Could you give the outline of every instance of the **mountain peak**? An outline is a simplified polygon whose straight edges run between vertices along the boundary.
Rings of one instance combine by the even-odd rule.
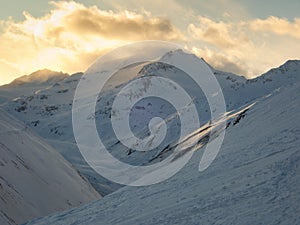
[[[187,57],[198,57],[194,55],[195,54],[189,53],[187,52],[182,49],[176,49],[171,51],[170,51],[166,53],[161,57],[160,61],[167,61],[174,58]]]
[[[37,84],[48,83],[57,82],[62,80],[68,77],[69,75],[65,73],[61,72],[54,71],[47,69],[41,69],[43,70],[38,70],[28,75],[25,75],[18,78],[9,84],[12,85],[18,85],[16,86],[27,84]]]
[[[284,64],[279,67],[279,69],[281,68],[287,70],[293,69],[297,68],[295,67],[300,68],[300,60],[287,60]]]
[[[298,77],[299,71],[300,73],[300,60],[287,60],[285,63],[280,66],[276,68],[273,68],[268,71],[260,76],[261,77],[266,77],[277,75],[275,74],[282,76],[282,75],[286,75],[289,77]]]

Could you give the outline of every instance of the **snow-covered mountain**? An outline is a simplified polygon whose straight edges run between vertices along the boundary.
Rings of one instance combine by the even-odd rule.
[[[178,50],[167,53],[155,62],[135,64],[122,69],[115,74],[114,78],[110,79],[99,96],[95,114],[89,115],[85,120],[96,120],[98,131],[103,137],[112,154],[122,161],[137,165],[147,165],[164,159],[172,149],[177,140],[177,129],[171,129],[171,133],[158,148],[148,152],[130,151],[116,141],[106,123],[110,117],[112,103],[115,95],[128,83],[140,77],[157,75],[177,81],[192,97],[201,118],[201,127],[189,136],[188,142],[179,143],[183,151],[196,151],[192,161],[181,171],[167,181],[147,187],[123,187],[107,180],[99,175],[83,160],[75,141],[72,126],[72,106],[75,89],[83,73],[52,79],[48,78],[39,83],[35,78],[26,77],[25,82],[16,83],[0,87],[0,93],[11,93],[2,98],[2,108],[26,124],[27,128],[33,130],[43,137],[47,143],[56,149],[77,169],[83,174],[98,192],[104,195],[115,192],[98,201],[74,210],[31,222],[30,224],[189,224],[277,224],[299,224],[299,192],[297,188],[300,183],[298,172],[300,159],[299,150],[299,117],[300,60],[288,61],[278,68],[273,69],[255,79],[249,79],[233,74],[212,69],[221,87],[225,98],[228,115],[225,140],[218,156],[212,165],[204,172],[198,172],[199,160],[204,146],[207,142],[211,129],[215,124],[209,124],[210,114],[205,96],[182,71],[168,64],[177,62],[183,59],[194,60],[196,56]],[[145,122],[137,116],[135,125],[139,135],[143,136]],[[172,114],[173,107],[166,105],[160,116]],[[142,101],[136,108],[150,114]],[[177,126],[176,116],[168,121],[168,126]],[[22,86],[26,91],[22,93]]]
[[[1,86],[0,93],[0,104],[8,100],[15,98],[15,97],[31,95],[32,94],[36,91],[40,89],[44,89],[48,87],[54,83],[57,82],[61,81],[67,78],[69,75],[61,72],[57,72],[46,69],[42,69],[44,70],[39,70],[29,75],[25,75],[18,78],[13,81],[9,84]]]
[[[42,139],[36,135],[25,125],[16,121],[16,119],[10,116],[4,111],[0,109],[0,225],[11,224],[18,224],[23,223],[31,219],[48,215],[55,212],[66,210],[71,208],[100,198],[100,196],[81,174],[55,150]]]
[[[260,77],[252,80],[248,80],[231,74],[214,71],[223,89],[227,104],[229,108],[241,107],[236,113],[232,112],[227,126],[225,138],[219,154],[209,168],[203,172],[198,171],[199,161],[203,151],[202,145],[196,146],[192,160],[176,175],[161,183],[145,187],[124,187],[100,200],[72,210],[32,221],[27,225],[67,224],[200,224],[300,224],[300,193],[299,189],[300,183],[300,120],[299,116],[300,106],[300,61],[289,61],[278,69],[273,69]],[[165,67],[161,64],[144,67],[145,71],[170,70],[174,68]],[[195,134],[195,143],[202,143],[204,136],[200,134],[205,132],[205,128]],[[251,105],[244,106],[245,102],[251,102]],[[186,150],[183,145],[182,151]]]
[[[25,123],[43,137],[83,174],[84,174],[91,183],[101,194],[105,195],[114,191],[121,187],[109,181],[100,176],[86,164],[78,150],[73,134],[71,114],[72,104],[74,92],[83,73],[78,73],[65,78],[65,79],[52,83],[45,88],[37,88],[33,94],[18,97],[6,102],[3,106],[4,109]],[[122,69],[116,74],[117,79],[110,80],[106,86],[105,90],[98,99],[99,103],[95,114],[85,119],[96,119],[99,128],[107,127],[105,123],[109,117],[114,95],[125,85],[138,77],[156,74],[165,77],[171,77],[186,89],[190,95],[195,97],[194,101],[201,116],[201,125],[205,124],[210,118],[210,113],[208,109],[208,104],[203,93],[199,93],[199,89],[192,84],[184,73],[176,68],[161,62],[171,62],[175,63],[183,58],[188,58],[191,60],[197,56],[188,54],[180,50],[175,50],[164,55],[157,62],[136,64]],[[228,112],[234,110],[257,99],[265,96],[283,87],[299,81],[300,61],[289,61],[278,68],[271,70],[265,74],[257,78],[250,80],[234,74],[213,70],[215,75],[221,86],[225,99]],[[160,152],[173,142],[177,134],[172,132],[167,140],[166,139],[163,145],[153,151],[144,152],[124,150],[124,147],[114,139],[110,138],[112,134],[105,129],[104,136],[107,141],[107,145],[112,146],[111,153],[123,161],[137,165],[146,164],[153,161]],[[163,113],[167,114],[172,111],[172,107],[164,109]],[[170,125],[176,124],[176,120],[172,120]],[[178,131],[178,129],[171,129],[171,131]],[[141,105],[141,109],[146,108]]]
[[[62,72],[59,72],[53,71],[46,69],[42,69],[44,70],[39,70],[34,72],[29,75],[25,75],[18,78],[13,81],[8,85],[11,86],[19,86],[26,85],[28,86],[39,85],[47,83],[51,83],[60,81],[64,79],[69,75]]]

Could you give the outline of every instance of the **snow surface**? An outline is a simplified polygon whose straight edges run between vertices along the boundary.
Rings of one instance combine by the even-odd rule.
[[[300,193],[299,189],[300,181],[300,126],[299,112],[300,108],[300,81],[284,86],[259,99],[245,112],[231,122],[227,129],[223,145],[217,158],[209,168],[203,172],[198,171],[199,160],[202,153],[202,148],[198,149],[190,162],[181,171],[171,178],[161,183],[145,187],[124,187],[100,200],[72,210],[32,221],[27,225],[58,224],[184,224],[295,224],[300,224]]]
[[[28,224],[189,224],[299,224],[299,176],[296,172],[299,168],[299,102],[300,60],[289,61],[278,68],[273,69],[257,78],[249,80],[237,75],[215,70],[213,71],[222,89],[230,117],[227,126],[225,141],[217,158],[209,168],[203,172],[198,172],[199,160],[203,152],[201,147],[206,143],[207,135],[204,131],[210,118],[208,107],[204,94],[199,91],[183,72],[162,62],[175,62],[189,56],[191,60],[196,56],[187,54],[179,49],[168,53],[156,62],[133,65],[122,69],[108,83],[104,92],[99,95],[96,113],[89,116],[86,120],[96,120],[100,131],[109,128],[107,124],[114,95],[129,82],[142,76],[157,75],[176,80],[192,97],[199,113],[202,126],[189,141],[181,143],[183,151],[198,149],[191,162],[175,176],[160,184],[138,188],[120,186],[105,179],[93,171],[81,157],[73,137],[71,114],[74,92],[82,74],[78,73],[45,87],[37,85],[33,93],[10,100],[5,99],[4,109],[25,123],[54,147],[75,167],[85,176],[97,191],[104,195],[111,193],[99,201],[52,217],[34,221]],[[172,129],[170,135],[163,144],[165,147],[146,152],[129,151],[113,139],[110,132],[102,132],[112,154],[122,161],[136,165],[147,165],[164,159],[172,148],[172,144],[176,142],[176,129]],[[172,107],[167,105],[162,112],[171,117],[169,126],[176,126],[177,120],[172,115]],[[137,128],[141,136],[146,135],[147,131],[142,126]],[[142,102],[138,109],[146,109]],[[151,110],[143,112],[151,115]],[[142,118],[135,117],[142,123]],[[117,76],[122,76],[121,81]],[[250,105],[250,109],[244,108]]]
[[[56,150],[51,147],[41,138],[37,136],[25,125],[17,121],[2,110],[0,110],[0,225],[23,223],[31,219],[71,208],[101,198],[95,190]]]
[[[45,88],[36,86],[36,91],[32,94],[21,96],[5,103],[3,108],[11,114],[15,116],[26,124],[43,137],[83,174],[84,174],[97,191],[104,195],[108,194],[120,188],[120,186],[107,180],[100,176],[91,169],[83,159],[76,145],[73,133],[71,114],[74,92],[83,73],[77,73],[61,81],[55,82]],[[204,95],[183,72],[174,67],[162,63],[162,61],[167,62],[175,62],[187,58],[194,59],[195,55],[187,54],[180,50],[176,50],[166,54],[157,62],[134,65],[125,68],[121,70],[108,82],[104,92],[99,97],[99,103],[95,114],[86,119],[96,119],[99,129],[98,133],[102,130],[107,131],[107,126],[106,122],[109,117],[114,95],[125,85],[138,77],[150,75],[159,75],[167,78],[171,78],[177,82],[188,91],[189,94],[193,97],[200,116],[200,121],[203,126],[210,118],[210,112],[208,108],[208,104]],[[277,69],[273,69],[256,79],[248,80],[243,77],[229,73],[213,70],[216,77],[220,84],[225,98],[227,109],[229,111],[236,109],[259,98],[267,95],[279,88],[283,86],[289,85],[299,80],[300,66],[300,61],[289,61]],[[153,151],[141,152],[124,150],[124,147],[113,138],[110,132],[103,132],[104,137],[107,141],[107,146],[112,146],[111,153],[123,161],[136,165],[143,165],[149,163],[163,149],[176,140],[178,129],[170,129],[169,136],[161,146]],[[161,116],[172,113],[172,107],[166,104]],[[177,121],[176,118],[170,121],[170,126],[176,125]],[[141,135],[147,132],[140,127],[137,128]],[[142,102],[140,108],[145,108]],[[140,121],[136,115],[136,122]],[[4,88],[0,86],[0,92]]]

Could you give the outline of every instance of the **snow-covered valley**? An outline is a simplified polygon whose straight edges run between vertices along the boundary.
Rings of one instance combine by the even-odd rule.
[[[300,224],[300,195],[299,191],[300,179],[299,171],[300,159],[300,128],[299,113],[300,103],[299,99],[300,81],[276,90],[269,95],[256,102],[239,122],[228,127],[223,145],[217,158],[209,168],[203,172],[198,171],[199,160],[203,149],[199,148],[195,153],[192,160],[178,173],[173,177],[161,183],[145,187],[124,187],[96,202],[59,214],[33,221],[27,224],[178,224]]]
[[[83,74],[79,73],[70,76],[60,73],[55,73],[41,81],[39,76],[43,71],[30,78],[26,76],[17,82],[0,87],[1,119],[1,162],[12,160],[10,164],[1,163],[5,169],[0,171],[1,178],[17,187],[21,197],[16,192],[12,200],[3,199],[1,217],[10,222],[6,215],[10,212],[14,218],[25,218],[29,219],[46,215],[56,211],[60,211],[100,198],[93,188],[105,197],[93,203],[45,218],[33,220],[27,224],[296,224],[300,223],[300,177],[299,173],[300,155],[300,121],[299,117],[300,103],[300,61],[292,60],[254,79],[249,80],[241,76],[212,69],[222,89],[227,109],[226,135],[218,156],[207,170],[199,172],[199,162],[209,137],[213,136],[212,129],[219,125],[210,123],[210,114],[204,94],[199,92],[182,71],[165,63],[179,61],[183,59],[193,60],[194,56],[177,49],[164,55],[156,62],[136,64],[119,70],[115,75],[123,79],[112,79],[98,98],[95,114],[89,116],[85,120],[97,120],[98,132],[102,134],[112,154],[122,161],[135,165],[146,165],[161,161],[169,155],[175,144],[181,148],[174,160],[189,151],[195,151],[191,161],[177,174],[164,182],[146,187],[123,187],[104,178],[95,172],[84,160],[79,151],[74,138],[72,123],[72,108],[75,89]],[[162,145],[150,152],[128,151],[114,138],[107,124],[115,94],[128,83],[140,77],[154,75],[173,79],[186,89],[193,99],[199,114],[201,126],[182,143],[176,144],[177,129],[173,129]],[[26,167],[42,173],[41,177],[54,184],[55,188],[46,185],[50,190],[44,187],[42,182],[34,183],[32,175]],[[33,192],[20,192],[26,185],[36,187],[35,195],[37,202],[31,202],[26,195]],[[21,208],[29,208],[24,215],[8,207],[17,198]],[[136,119],[138,134],[143,136],[144,116]],[[8,180],[9,172],[17,168],[25,173]],[[160,116],[172,115],[172,107],[166,106]],[[176,116],[168,121],[170,126],[177,126]],[[49,205],[43,210],[36,212],[38,205]],[[140,104],[137,109],[147,111],[147,105]],[[79,177],[76,168],[93,187]],[[43,164],[47,173],[39,169]],[[7,195],[1,193],[0,200]],[[19,144],[12,139],[23,141]],[[49,164],[42,163],[41,159],[45,160]],[[15,122],[13,116],[21,121]],[[47,196],[41,203],[42,196]],[[10,149],[15,149],[12,155]],[[11,135],[12,131],[18,132]]]

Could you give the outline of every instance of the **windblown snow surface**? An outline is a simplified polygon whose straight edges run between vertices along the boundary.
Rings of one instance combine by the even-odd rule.
[[[0,110],[0,225],[11,224],[20,224],[37,217],[45,216],[55,212],[66,210],[71,208],[100,198],[99,194],[93,188],[57,151],[50,146],[41,138],[35,135],[30,129],[7,114],[2,110]]]
[[[72,106],[74,93],[78,83],[82,76],[81,72],[61,80],[57,80],[52,83],[47,83],[47,87],[40,87],[36,86],[36,90],[29,94],[20,96],[4,102],[3,107],[8,112],[16,117],[34,130],[56,149],[84,175],[99,193],[106,195],[120,188],[121,186],[107,180],[100,176],[91,168],[87,164],[83,159],[79,151],[74,138],[72,124]],[[99,97],[99,103],[95,115],[90,115],[87,120],[95,119],[100,130],[108,131],[105,123],[110,115],[111,106],[113,102],[113,96],[123,87],[138,77],[152,75],[157,75],[169,78],[171,77],[188,91],[190,95],[195,97],[194,101],[200,116],[202,126],[209,120],[210,114],[207,101],[203,93],[199,93],[199,89],[194,87],[183,72],[174,67],[161,63],[161,61],[176,63],[184,58],[188,58],[193,61],[197,56],[188,54],[180,50],[176,50],[163,55],[161,59],[153,63],[144,63],[127,67],[119,71],[115,77],[118,79],[113,79],[106,85],[105,90]],[[283,86],[289,85],[299,80],[300,66],[300,62],[296,60],[290,60],[278,68],[269,71],[258,78],[249,80],[243,77],[234,74],[213,70],[216,77],[222,89],[226,103],[227,111],[235,110],[257,99],[267,95],[279,88]],[[104,138],[108,140],[107,145],[113,146],[110,152],[125,162],[136,165],[143,165],[153,159],[164,148],[156,149],[156,152],[143,152],[137,151],[129,152],[123,149],[121,145],[115,140],[109,138],[113,135],[109,132],[103,132]],[[163,144],[167,147],[174,139],[177,133],[170,133],[170,135]],[[168,114],[172,110],[165,107],[163,113]],[[176,120],[172,120],[171,123],[176,123]],[[4,89],[0,86],[0,92]],[[172,132],[179,129],[171,129]],[[145,108],[142,104],[141,109]]]
[[[195,134],[193,151],[195,151],[191,161],[177,174],[164,182],[144,187],[123,187],[99,200],[81,207],[29,222],[28,225],[39,224],[164,224],[287,224],[300,224],[300,120],[299,116],[300,106],[300,61],[288,61],[286,64],[265,74],[258,78],[251,80],[218,71],[214,71],[223,90],[229,113],[224,142],[217,157],[207,170],[198,172],[199,162],[205,146],[206,129],[199,128],[199,132]],[[157,154],[151,157],[146,154],[133,156],[127,153],[119,156],[124,160],[135,163],[150,160],[160,160]],[[167,69],[160,64],[151,64],[143,67],[142,74],[154,68],[158,74],[160,70],[177,72],[171,68]],[[166,57],[182,57],[182,53],[175,52]],[[207,124],[203,124],[202,128],[206,128]],[[183,143],[182,151],[186,150]]]
[[[208,122],[210,117],[203,93],[199,93],[188,80],[182,71],[161,62],[175,62],[187,56],[192,60],[196,57],[177,50],[168,53],[156,62],[133,65],[121,70],[116,74],[125,79],[112,79],[98,99],[99,103],[95,113],[90,115],[86,120],[96,120],[99,129],[108,130],[105,121],[109,117],[114,94],[131,81],[141,76],[156,75],[171,77],[189,91],[189,94],[195,97],[194,102],[201,117],[201,126],[192,136],[188,143],[180,143],[183,151],[191,150],[195,152],[191,160],[181,171],[171,178],[161,183],[145,187],[122,187],[103,178],[86,164],[79,152],[74,139],[71,116],[72,104],[75,89],[82,74],[75,74],[63,80],[55,82],[50,86],[38,89],[32,94],[18,97],[10,101],[5,101],[2,107],[40,135],[51,145],[57,149],[68,161],[84,174],[97,191],[106,196],[100,200],[72,210],[32,221],[27,224],[300,224],[299,162],[300,158],[300,128],[299,124],[300,96],[300,61],[290,60],[278,68],[273,69],[257,78],[249,80],[243,77],[212,69],[220,84],[225,98],[228,115],[225,139],[217,157],[207,170],[198,172],[199,162],[210,132],[207,128],[217,126]],[[163,160],[172,149],[175,133],[165,139],[164,148],[157,149],[153,152],[126,151],[115,139],[110,139],[111,133],[103,133],[111,147],[111,153],[122,161],[135,165],[143,165]],[[164,113],[172,112],[170,108],[165,108]],[[139,109],[146,108],[141,105]]]

